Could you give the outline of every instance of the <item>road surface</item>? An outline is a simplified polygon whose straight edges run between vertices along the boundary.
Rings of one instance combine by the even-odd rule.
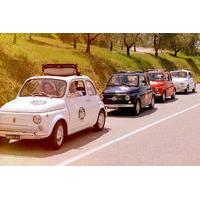
[[[96,133],[89,129],[81,132],[69,137],[60,150],[56,151],[50,151],[42,141],[20,141],[12,143],[0,143],[0,165],[99,165],[112,165],[116,166],[121,165],[200,165],[200,87],[198,84],[197,93],[187,95],[181,94],[177,95],[175,100],[169,100],[165,103],[157,103],[154,110],[145,110],[137,117],[128,112],[113,112],[109,113],[104,131]]]

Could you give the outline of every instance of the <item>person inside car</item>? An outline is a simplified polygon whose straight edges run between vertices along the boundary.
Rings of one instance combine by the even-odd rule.
[[[69,89],[70,93],[71,96],[74,97],[78,97],[83,96],[83,93],[81,91],[77,90],[78,84],[78,82],[76,81],[72,83]]]
[[[42,86],[43,90],[44,93],[48,95],[56,95],[56,91],[52,84],[49,82],[44,82]]]

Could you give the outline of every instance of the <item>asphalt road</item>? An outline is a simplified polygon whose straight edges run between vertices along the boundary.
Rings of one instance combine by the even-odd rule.
[[[132,115],[128,111],[122,112],[117,111],[109,113],[104,131],[96,133],[89,129],[70,136],[61,149],[57,151],[50,151],[42,141],[20,141],[12,143],[8,143],[0,142],[0,165],[99,165],[174,165],[200,165],[200,116],[200,86],[198,84],[197,93],[185,95],[181,94],[177,95],[175,100],[169,100],[165,103],[157,103],[154,110],[145,109],[138,117]]]

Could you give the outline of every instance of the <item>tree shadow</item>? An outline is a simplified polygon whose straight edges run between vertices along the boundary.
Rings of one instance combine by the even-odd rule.
[[[196,74],[200,75],[200,70],[198,66],[197,66],[191,58],[186,58],[187,63],[191,66],[192,71]]]
[[[36,73],[36,70],[34,69],[35,63],[31,62],[26,58],[28,57],[23,56],[9,57],[9,55],[8,55],[1,50],[0,51],[0,56],[2,63],[2,67],[9,73],[12,78],[18,82],[22,83],[23,82],[29,77],[30,77]]]
[[[158,59],[159,63],[160,63],[161,67],[167,69],[169,71],[171,71],[177,69],[177,66],[171,61],[165,58],[158,56],[160,57],[156,57],[150,53],[148,54],[154,58]]]
[[[71,49],[73,48],[58,45],[54,44],[52,44],[42,41],[34,39],[30,40],[26,40],[29,42],[34,44],[43,46],[47,46],[55,48],[62,48],[67,49]]]

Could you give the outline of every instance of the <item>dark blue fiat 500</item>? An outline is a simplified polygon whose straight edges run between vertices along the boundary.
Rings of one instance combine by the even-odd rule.
[[[101,98],[104,103],[106,108],[111,109],[128,108],[132,109],[135,115],[139,115],[141,109],[148,106],[151,109],[153,109],[155,104],[155,97],[151,89],[148,76],[146,73],[137,71],[138,72],[119,72],[112,75],[109,80],[107,84],[107,86],[101,95]]]

